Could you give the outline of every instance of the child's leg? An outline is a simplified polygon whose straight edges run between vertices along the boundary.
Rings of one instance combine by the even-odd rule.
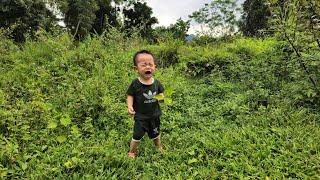
[[[163,150],[160,138],[160,117],[158,117],[154,119],[153,118],[150,124],[151,127],[149,132],[147,133],[149,133],[149,137],[152,137],[155,145],[162,153],[163,151]]]
[[[162,152],[163,152],[163,149],[160,138],[160,135],[154,139],[153,140],[156,147]]]
[[[142,138],[145,132],[144,132],[143,128],[143,124],[142,123],[144,122],[137,120],[135,120],[134,127],[133,137],[130,143],[130,149],[128,154],[129,156],[134,158],[135,157],[137,153],[137,149],[138,143]]]
[[[137,149],[138,143],[137,141],[131,140],[129,153],[132,153],[136,154],[137,153]]]

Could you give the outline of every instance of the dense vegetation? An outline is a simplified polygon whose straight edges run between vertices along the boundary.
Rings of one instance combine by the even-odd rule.
[[[13,0],[0,3],[0,179],[229,179],[320,179],[320,86],[320,6],[317,0],[245,0],[241,12],[237,0],[213,0],[191,15],[188,21],[180,19],[168,27],[151,28],[158,20],[152,16],[152,9],[142,0],[91,0],[87,1],[73,0]],[[155,76],[164,84],[167,96],[162,106],[161,131],[165,154],[160,154],[146,137],[140,144],[138,158],[130,159],[127,155],[132,134],[133,122],[127,113],[125,93],[129,84],[137,75],[133,68],[132,57],[135,52],[142,49],[150,50],[157,56],[158,70]],[[198,35],[190,42],[184,42],[191,20],[207,26],[210,31]],[[66,28],[58,26],[58,21],[64,21]],[[242,20],[236,18],[240,11]],[[211,36],[220,34],[219,38]]]
[[[295,56],[286,43],[273,38],[259,39],[238,38],[226,43],[218,43],[208,46],[202,46],[171,40],[154,45],[149,45],[135,38],[127,40],[121,33],[114,32],[112,34],[90,38],[78,43],[72,42],[72,37],[64,33],[58,36],[40,35],[37,41],[28,40],[24,45],[17,45],[3,36],[0,42],[0,63],[0,178],[51,179],[55,178],[114,179],[122,178],[145,179],[181,179],[242,178],[269,178],[273,179],[292,178],[319,178],[320,170],[320,159],[319,152],[320,130],[319,97],[305,73],[297,63]],[[168,89],[174,90],[172,96],[173,104],[162,104],[162,139],[166,150],[165,154],[160,154],[146,137],[140,144],[138,158],[134,160],[128,158],[127,154],[133,123],[126,111],[125,92],[130,81],[137,76],[132,67],[132,56],[138,49],[148,49],[156,54],[160,66],[156,75]],[[314,51],[312,57],[307,57],[312,68],[319,79],[319,52]]]

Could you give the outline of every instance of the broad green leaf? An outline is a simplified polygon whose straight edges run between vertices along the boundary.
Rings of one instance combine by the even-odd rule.
[[[1,178],[6,177],[8,173],[9,172],[5,169],[2,169],[0,175]]]
[[[0,90],[0,105],[3,105],[5,101],[4,93]]]
[[[193,150],[187,153],[191,155],[193,155],[191,156],[195,155],[195,151]]]
[[[50,121],[48,124],[47,128],[50,129],[55,129],[57,127],[57,123],[53,121]]]
[[[45,151],[49,148],[48,147],[47,145],[43,145],[41,148],[41,151]]]
[[[191,158],[188,162],[188,164],[192,164],[198,162],[198,160],[194,158],[192,160]]]
[[[61,135],[56,138],[59,143],[62,143],[66,141],[67,140],[66,136],[62,135]]]
[[[73,166],[72,161],[68,160],[68,161],[64,163],[64,166],[69,169],[70,168]]]
[[[164,95],[163,93],[159,93],[161,94],[158,94],[154,97],[159,101],[163,101],[165,96]]]
[[[24,134],[22,137],[23,140],[27,141],[31,139],[31,136],[28,134]]]
[[[308,90],[306,93],[307,97],[310,97],[308,98],[316,96],[316,93],[312,90]]]
[[[23,163],[22,162],[21,167],[23,171],[26,170],[28,166],[27,167],[27,163]]]
[[[167,89],[166,87],[165,94],[166,97],[171,97],[174,92],[174,89],[170,87],[168,87]]]
[[[77,125],[73,125],[71,128],[71,133],[75,135],[78,135],[79,133],[79,131]]]
[[[26,130],[27,130],[31,127],[28,125],[23,125],[21,128],[21,129]]]
[[[55,172],[59,169],[55,167],[56,168],[52,168],[51,171]]]
[[[66,127],[67,126],[71,124],[71,118],[69,117],[64,117],[60,119],[61,124]]]
[[[173,102],[171,98],[165,98],[164,101],[165,104],[168,105],[172,105]]]
[[[27,169],[27,167],[28,167],[26,163],[18,160],[18,163],[23,171]]]

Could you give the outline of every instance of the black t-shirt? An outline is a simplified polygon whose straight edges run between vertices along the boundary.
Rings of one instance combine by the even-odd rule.
[[[155,97],[156,95],[164,92],[164,89],[162,85],[158,80],[154,80],[154,81],[151,85],[147,85],[140,82],[139,79],[134,79],[136,80],[133,80],[127,91],[127,95],[131,95],[134,99],[133,103],[133,107],[136,113],[134,118],[142,120],[157,117],[161,115],[161,112],[160,107],[158,101]]]

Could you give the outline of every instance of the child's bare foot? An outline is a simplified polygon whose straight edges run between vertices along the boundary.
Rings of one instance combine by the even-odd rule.
[[[133,159],[137,158],[136,157],[136,154],[132,152],[130,152],[128,153],[128,157],[129,157]]]
[[[161,154],[165,154],[165,152],[163,148],[159,148],[159,150]]]
[[[158,147],[158,151],[159,150],[161,154],[165,154],[164,146],[160,145],[162,146]]]

